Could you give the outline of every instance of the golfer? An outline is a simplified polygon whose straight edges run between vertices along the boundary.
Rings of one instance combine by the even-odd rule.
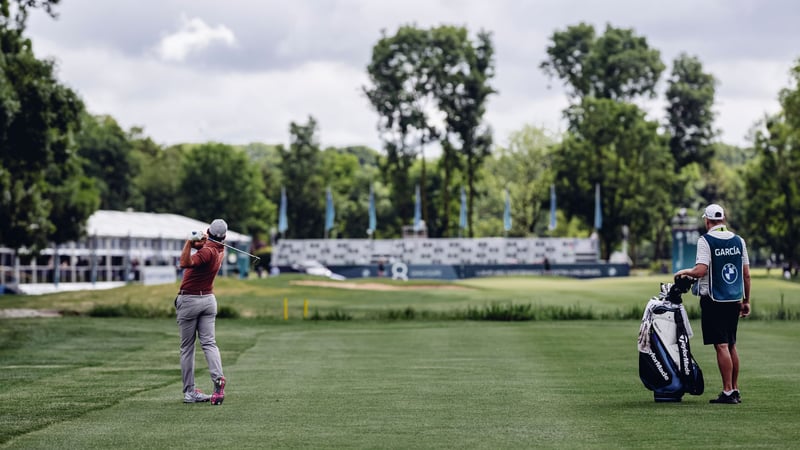
[[[738,385],[739,359],[736,347],[737,330],[739,317],[747,317],[750,313],[750,275],[748,254],[744,239],[728,230],[725,224],[725,213],[723,208],[715,203],[706,208],[703,216],[707,233],[698,239],[696,262],[695,268],[677,271],[676,276],[687,276],[698,278],[701,310],[701,322],[704,344],[714,345],[723,386],[723,390],[716,399],[709,400],[712,403],[735,404],[742,402]]]
[[[185,403],[208,402],[218,405],[224,401],[224,389],[226,382],[223,372],[220,353],[215,340],[215,321],[217,313],[217,303],[213,290],[213,283],[222,263],[225,249],[221,243],[225,238],[227,231],[227,223],[221,219],[216,219],[210,225],[205,234],[194,233],[185,244],[180,257],[180,267],[185,269],[175,304],[181,341],[180,350],[180,359]],[[212,396],[204,394],[195,387],[195,339],[200,341],[208,366],[214,389]],[[192,249],[198,250],[192,255]]]

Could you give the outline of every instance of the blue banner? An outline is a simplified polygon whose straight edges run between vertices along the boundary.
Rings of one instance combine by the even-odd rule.
[[[415,231],[420,231],[421,213],[421,200],[420,187],[417,183],[415,190],[415,197],[414,216],[413,227]]]
[[[594,228],[599,231],[602,227],[602,218],[601,201],[601,197],[600,184],[597,182],[595,192],[595,207]]]
[[[334,227],[335,213],[333,199],[330,187],[326,188],[326,198],[325,227],[325,231],[329,231]]]
[[[284,186],[283,188],[282,186],[281,191],[279,214],[278,230],[280,233],[284,233],[288,230],[287,212],[287,200]]]
[[[582,278],[625,277],[630,275],[630,267],[626,264],[589,263],[581,264],[553,264],[547,271],[543,264],[506,264],[492,265],[486,264],[464,265],[439,265],[409,264],[399,261],[386,265],[383,275],[379,275],[377,264],[371,265],[332,265],[326,266],[334,273],[348,278],[364,278],[381,276],[392,279],[404,280],[413,279],[427,279],[450,280],[481,277],[504,276],[560,276],[574,278]],[[282,273],[294,271],[291,267],[280,267]]]
[[[368,212],[369,218],[368,233],[371,234],[376,230],[376,225],[377,221],[376,216],[376,211],[374,193],[372,185],[370,185],[369,200],[369,208]]]

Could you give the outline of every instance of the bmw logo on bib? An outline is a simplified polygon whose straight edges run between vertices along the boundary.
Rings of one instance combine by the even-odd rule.
[[[722,277],[725,282],[729,284],[733,284],[738,278],[738,272],[736,267],[733,263],[728,263],[723,266],[722,271]]]

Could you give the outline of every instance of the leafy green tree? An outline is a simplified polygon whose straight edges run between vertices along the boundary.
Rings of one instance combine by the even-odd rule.
[[[602,229],[598,230],[602,255],[605,259],[622,239],[623,226],[629,226],[632,248],[644,240],[663,241],[666,233],[666,220],[673,215],[669,194],[674,182],[674,163],[662,137],[657,134],[657,124],[645,120],[639,108],[629,103],[641,95],[655,97],[655,87],[664,68],[659,51],[651,48],[644,37],[637,36],[632,29],[621,29],[607,25],[604,34],[596,37],[593,26],[582,23],[553,34],[547,52],[548,58],[539,65],[548,75],[561,79],[566,86],[572,104],[565,112],[569,125],[570,134],[556,154],[559,202],[568,218],[579,216],[589,227],[594,221],[594,184],[601,184],[603,220]]]
[[[183,146],[172,146],[162,149],[147,139],[133,139],[134,153],[137,159],[137,164],[141,169],[134,179],[134,185],[143,198],[142,210],[147,212],[168,213],[176,213],[183,212],[183,206],[181,198],[181,182],[185,155],[189,150]]]
[[[712,75],[703,72],[702,64],[698,58],[682,54],[675,59],[671,76],[668,80],[668,87],[666,92],[667,108],[667,129],[670,135],[669,145],[676,163],[676,170],[695,162],[707,169],[713,156],[713,140],[716,134],[713,128],[714,113],[712,109],[714,102],[716,81]]]
[[[631,243],[633,247],[643,239],[656,240],[667,232],[667,225],[673,214],[669,193],[673,175],[673,162],[664,138],[658,134],[658,123],[645,120],[645,114],[635,105],[610,100],[587,97],[580,104],[570,107],[566,113],[570,125],[569,134],[553,154],[559,208],[563,210],[568,219],[579,217],[588,228],[594,224],[595,184],[601,184],[602,229],[597,230],[600,240],[602,257],[606,259],[622,239],[622,226],[629,226]]]
[[[479,167],[491,148],[491,131],[483,122],[486,100],[494,91],[488,83],[494,73],[493,47],[489,33],[480,32],[475,43],[471,42],[465,27],[441,26],[425,30],[412,26],[403,26],[393,37],[383,36],[373,49],[373,55],[368,70],[372,86],[364,91],[380,117],[379,126],[387,155],[384,173],[392,188],[400,227],[413,213],[413,185],[409,181],[409,173],[418,157],[422,155],[419,182],[421,186],[423,218],[427,224],[440,223],[442,230],[449,230],[450,212],[453,208],[452,195],[456,188],[452,184],[454,175],[463,165],[470,191],[469,202],[473,201],[474,196],[472,187]],[[425,146],[441,138],[443,157],[439,159],[439,168],[444,174],[444,184],[442,188],[429,189],[424,154]],[[427,204],[432,191],[442,196],[436,198],[434,208]]]
[[[380,173],[377,164],[379,155],[373,150],[368,150],[374,154],[368,154],[362,149],[338,148],[327,148],[321,155],[322,165],[325,169],[323,176],[325,186],[331,186],[336,207],[335,236],[347,238],[363,238],[367,237],[366,231],[369,225],[368,214],[370,184],[377,190],[381,189],[381,184],[378,180]],[[381,235],[386,235],[386,227],[380,226]],[[376,197],[376,214],[382,212],[377,209],[380,199]],[[381,218],[386,218],[378,216],[378,223],[381,224]]]
[[[272,237],[277,234],[277,211],[278,209],[276,201],[280,200],[275,197],[275,193],[280,192],[282,178],[280,167],[281,158],[277,145],[269,145],[261,143],[251,143],[241,147],[241,150],[247,155],[249,160],[257,167],[263,182],[263,194],[267,201],[268,207],[266,221],[263,225],[263,232],[256,233],[254,244],[258,246],[262,243],[271,242]]]
[[[55,228],[48,238],[55,243],[60,244],[79,239],[86,234],[87,219],[98,209],[100,202],[99,193],[94,180],[84,175],[78,158],[71,158],[65,164],[48,168],[46,177],[48,181],[49,191],[48,197],[51,203],[50,220]]]
[[[321,152],[317,136],[317,122],[313,117],[309,117],[308,122],[304,125],[290,122],[290,144],[288,150],[281,145],[277,148],[281,157],[280,167],[284,186],[286,190],[288,206],[287,211],[288,230],[285,237],[298,239],[319,238],[324,235],[325,193],[325,181],[322,175],[323,171]]]
[[[387,154],[384,172],[392,185],[398,218],[401,222],[413,216],[413,186],[408,183],[408,172],[418,156],[424,155],[424,147],[439,137],[433,115],[437,105],[434,96],[435,71],[437,52],[431,46],[430,32],[409,25],[400,27],[395,35],[389,37],[384,33],[373,49],[372,58],[367,70],[372,86],[364,88],[364,92],[379,116],[378,128],[384,141]],[[423,169],[423,186],[425,174]]]
[[[494,50],[490,33],[484,31],[478,32],[476,44],[466,38],[466,30],[461,29],[464,37],[461,41],[461,61],[454,61],[444,66],[445,72],[440,75],[437,90],[440,110],[445,114],[447,144],[443,145],[444,155],[445,178],[444,183],[445,193],[449,192],[449,171],[456,160],[451,156],[454,149],[458,151],[463,161],[467,190],[468,217],[468,236],[473,236],[473,214],[476,195],[475,185],[478,180],[479,170],[486,157],[490,155],[492,143],[492,130],[483,120],[489,96],[496,93],[490,82],[494,75]],[[444,202],[447,209],[449,196],[445,196]]]
[[[78,153],[84,160],[84,173],[96,180],[101,191],[100,208],[109,210],[142,209],[144,205],[143,198],[136,188],[134,181],[140,170],[133,155],[134,146],[128,135],[119,125],[113,117],[106,115],[93,116],[85,114],[82,120],[82,130],[76,137]]]
[[[754,135],[754,146],[757,153],[756,159],[745,173],[745,181],[747,196],[745,211],[747,221],[741,224],[746,231],[749,241],[757,245],[767,246],[790,262],[794,261],[800,253],[800,230],[797,213],[800,208],[800,59],[791,71],[794,85],[781,90],[779,96],[781,112],[764,121]]]
[[[92,209],[93,186],[83,176],[75,162],[72,141],[73,133],[80,127],[79,116],[83,110],[83,104],[76,94],[56,80],[53,61],[37,59],[32,50],[32,44],[24,35],[25,23],[29,9],[39,7],[53,15],[53,7],[58,1],[25,1],[13,2],[2,0],[0,4],[0,218],[0,243],[11,248],[29,247],[35,250],[44,246],[50,241],[62,241],[79,238],[80,226],[70,226],[70,221],[85,222]]]
[[[216,218],[224,218],[230,228],[251,234],[263,232],[269,212],[269,205],[263,194],[263,182],[256,167],[251,164],[245,153],[225,144],[207,143],[190,149],[186,154],[183,164],[183,171],[180,186],[180,193],[184,214],[202,221],[209,222]]]
[[[550,187],[555,178],[551,153],[558,142],[556,138],[543,128],[526,125],[521,129],[512,133],[507,147],[497,149],[492,157],[488,158],[484,164],[485,180],[481,183],[489,194],[494,207],[491,214],[479,212],[482,222],[488,217],[496,218],[491,235],[502,235],[503,190],[507,188],[513,201],[512,208],[512,228],[508,235],[515,236],[541,235],[545,233],[549,220]],[[482,229],[480,234],[486,234],[488,230]],[[482,207],[489,206],[480,201]]]
[[[660,52],[649,47],[646,38],[635,35],[634,30],[618,28],[607,25],[603,35],[597,37],[593,26],[585,23],[567,27],[565,31],[556,31],[551,37],[551,43],[547,49],[548,58],[539,65],[548,75],[561,79],[567,87],[569,96],[577,99],[588,96],[626,101],[642,95],[655,96],[655,86],[665,67],[660,58]]]

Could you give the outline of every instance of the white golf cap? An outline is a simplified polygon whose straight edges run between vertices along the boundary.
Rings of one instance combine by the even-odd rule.
[[[224,237],[226,234],[228,229],[227,224],[224,220],[220,219],[215,219],[210,225],[208,230],[210,234],[215,236],[219,238]]]
[[[725,216],[724,209],[720,205],[716,204],[709,204],[706,208],[704,213],[702,217],[711,220],[724,220]]]

